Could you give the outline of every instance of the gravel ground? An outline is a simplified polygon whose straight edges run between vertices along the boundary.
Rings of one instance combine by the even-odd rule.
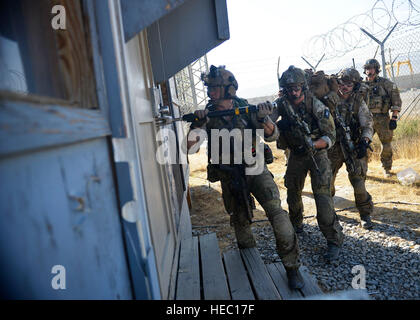
[[[340,262],[338,266],[334,266],[325,262],[324,257],[326,250],[326,242],[317,225],[315,218],[305,219],[304,234],[299,236],[302,264],[306,266],[317,279],[324,292],[331,292],[352,289],[352,280],[359,272],[352,273],[353,266],[362,265],[366,271],[366,289],[371,298],[380,300],[387,299],[420,299],[420,241],[414,232],[407,228],[398,228],[394,226],[385,224],[376,224],[373,230],[367,231],[360,227],[358,221],[340,216],[340,220],[345,236],[344,242],[340,256]],[[276,252],[271,226],[267,223],[257,223],[252,226],[257,239],[258,248],[265,263],[272,263],[280,260]]]

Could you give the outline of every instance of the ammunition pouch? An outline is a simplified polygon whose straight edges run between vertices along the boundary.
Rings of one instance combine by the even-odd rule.
[[[369,107],[370,111],[375,114],[381,113],[383,114],[387,114],[390,108],[391,103],[390,98],[385,90],[382,86],[378,86],[373,88],[373,97],[370,98]]]

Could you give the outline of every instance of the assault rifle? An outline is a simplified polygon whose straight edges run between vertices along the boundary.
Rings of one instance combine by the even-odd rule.
[[[311,133],[307,123],[300,118],[295,112],[289,102],[285,98],[283,105],[285,109],[288,118],[293,122],[291,123],[295,130],[297,130],[300,137],[302,137],[302,141],[304,149],[306,150],[312,161],[317,172],[319,173],[320,171],[314,157],[314,148],[311,136]]]
[[[251,194],[246,180],[245,169],[245,165],[242,164],[238,165],[232,165],[232,166],[220,164],[218,166],[220,170],[230,173],[232,178],[231,182],[232,184],[231,192],[236,200],[236,205],[245,209],[247,216],[250,222],[252,222],[253,214],[253,209],[255,209],[255,204],[254,199]]]
[[[349,173],[355,173],[356,169],[355,158],[355,151],[356,149],[354,145],[353,141],[351,137],[351,132],[349,126],[347,126],[339,111],[338,106],[335,108],[335,112],[333,112],[337,134],[340,138],[340,144],[341,148],[344,158],[344,160],[349,171]]]
[[[248,105],[250,106],[243,107],[239,107],[227,110],[213,111],[208,112],[207,117],[209,118],[213,118],[225,116],[230,116],[242,114],[247,114],[259,112],[257,106],[253,105]],[[176,121],[184,121],[192,123],[197,122],[201,121],[200,120],[194,113],[188,113],[190,114],[186,114],[181,117],[178,118],[164,119],[168,121],[164,124],[167,124]]]

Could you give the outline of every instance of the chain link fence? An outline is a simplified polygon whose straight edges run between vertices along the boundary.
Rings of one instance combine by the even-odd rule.
[[[324,34],[312,37],[305,46],[303,58],[320,64],[318,68],[328,74],[338,73],[342,68],[354,67],[363,75],[363,66],[367,59],[376,58],[382,64],[381,77],[384,72],[386,77],[396,83],[400,91],[403,104],[400,116],[402,121],[420,117],[420,5],[419,1],[399,0],[388,1],[376,1],[371,10],[353,17],[344,23]]]

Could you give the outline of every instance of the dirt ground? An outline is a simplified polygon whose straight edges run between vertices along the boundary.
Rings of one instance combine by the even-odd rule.
[[[392,170],[394,174],[391,178],[384,178],[380,162],[376,160],[370,161],[366,186],[368,191],[372,196],[375,206],[372,216],[373,223],[383,223],[410,227],[420,238],[420,183],[413,186],[404,186],[399,183],[395,174],[402,170],[409,167],[420,173],[420,161],[416,159],[395,159]],[[192,202],[191,219],[194,231],[201,232],[216,232],[219,240],[219,245],[222,251],[235,247],[234,232],[229,222],[229,217],[224,208],[221,193],[220,182],[210,183],[206,180],[207,157],[205,148],[201,148],[199,153],[189,156],[190,170],[189,184]],[[355,208],[340,211],[345,208],[354,207],[354,199],[352,186],[348,180],[345,165],[339,171],[336,181],[336,195],[334,199],[337,214],[345,219],[353,219],[359,221],[359,214]],[[279,188],[283,209],[288,210],[286,199],[286,191],[283,178],[286,169],[283,151],[276,149],[274,142],[271,146],[275,158],[274,162],[268,166],[274,177]],[[303,194],[304,210],[304,215],[306,222],[315,219],[316,212],[310,182],[311,177],[307,176]],[[257,202],[257,210],[254,210],[254,221],[265,220],[267,216]],[[406,202],[411,204],[404,204],[382,203],[382,202]]]

